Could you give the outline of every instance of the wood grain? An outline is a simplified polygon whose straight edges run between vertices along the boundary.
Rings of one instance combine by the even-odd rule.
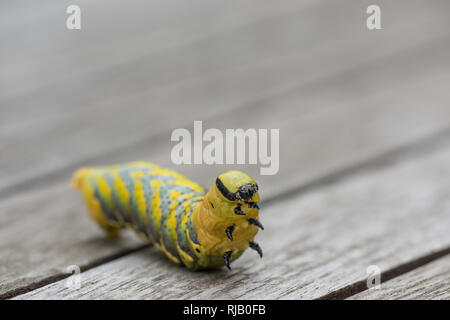
[[[356,300],[369,299],[402,299],[400,300],[421,299],[446,300],[450,299],[450,256],[445,257],[391,280],[387,282],[381,283],[381,287],[378,289],[373,288],[351,297],[350,299]]]
[[[0,268],[0,297],[14,296],[66,277],[66,267],[76,264],[85,269],[82,291],[67,292],[62,281],[20,297],[107,298],[305,298],[318,297],[364,278],[366,265],[377,262],[384,270],[450,244],[444,229],[447,206],[448,165],[447,142],[449,138],[450,117],[448,85],[450,81],[448,1],[379,1],[383,9],[383,31],[369,32],[365,27],[365,9],[370,1],[348,1],[344,4],[331,1],[266,1],[247,0],[217,3],[197,0],[188,3],[180,1],[127,2],[128,6],[113,4],[105,11],[105,1],[79,1],[86,18],[83,31],[70,34],[64,27],[66,2],[43,1],[38,7],[25,1],[0,4],[0,36],[5,44],[0,52]],[[258,166],[181,166],[177,169],[208,187],[219,173],[231,168],[247,171],[258,181],[265,204],[263,218],[268,230],[259,236],[267,257],[257,265],[250,252],[237,262],[234,272],[192,273],[171,264],[153,250],[144,250],[105,264],[143,246],[141,241],[128,232],[117,241],[108,241],[87,217],[80,197],[67,186],[72,172],[76,167],[142,159],[173,167],[170,160],[170,131],[178,127],[191,128],[193,120],[203,120],[205,128],[280,128],[280,172],[274,176],[260,176]]]
[[[234,263],[231,273],[225,269],[209,272],[193,273],[172,263],[154,249],[144,250],[102,265],[81,274],[82,284],[80,289],[72,290],[64,287],[64,282],[57,282],[19,297],[19,299],[241,299],[303,299],[316,298],[356,281],[365,279],[367,266],[376,265],[382,270],[387,270],[422,255],[450,245],[450,235],[448,231],[450,200],[447,196],[450,184],[450,140],[440,148],[421,157],[398,163],[375,172],[362,173],[349,179],[264,208],[260,216],[266,228],[256,237],[265,252],[264,258],[260,261],[255,252],[246,252],[243,257]]]
[[[250,25],[271,17],[276,17],[293,9],[308,5],[312,1],[307,1],[300,4],[289,0],[280,5],[272,0],[258,5],[256,0],[220,2],[214,4],[203,0],[195,0],[188,3],[181,1],[159,1],[145,2],[133,0],[124,5],[101,0],[94,3],[87,1],[78,1],[82,14],[82,29],[78,31],[68,31],[65,26],[66,8],[72,2],[64,0],[56,4],[51,1],[36,8],[31,1],[22,1],[16,6],[4,12],[9,14],[3,19],[0,33],[8,44],[1,53],[3,71],[9,80],[1,83],[7,90],[2,93],[2,97],[15,97],[41,90],[48,93],[48,86],[62,88],[76,85],[76,78],[100,75],[106,80],[105,68],[110,69],[115,68],[128,74],[140,71],[135,67],[136,63],[149,69],[152,60],[160,60],[163,52],[184,51],[187,55],[196,42],[204,40],[214,35]],[[44,105],[40,107],[55,112],[65,105]],[[147,79],[154,81],[158,79],[153,72]],[[33,10],[31,16],[23,12]],[[35,32],[38,25],[41,32]],[[193,60],[186,55],[186,60]],[[19,87],[16,80],[20,80]],[[129,69],[123,66],[128,65]]]
[[[318,4],[308,4],[295,10],[290,2],[269,15],[273,3],[251,15],[251,4],[246,4],[247,15],[243,14],[234,20],[230,18],[202,38],[177,45],[162,43],[163,39],[178,39],[179,34],[173,30],[172,36],[137,41],[123,46],[122,60],[134,49],[140,56],[130,56],[122,63],[115,63],[107,52],[115,51],[111,45],[88,53],[86,57],[71,52],[72,59],[81,59],[76,63],[69,57],[58,57],[70,70],[52,67],[46,72],[40,58],[35,61],[37,70],[18,64],[28,72],[54,79],[41,89],[34,79],[35,91],[3,100],[0,121],[0,151],[5,156],[0,159],[0,189],[18,185],[27,185],[28,181],[89,162],[96,157],[113,152],[119,153],[128,146],[159,134],[167,134],[170,130],[198,119],[208,120],[290,91],[303,88],[363,65],[395,56],[409,54],[447,40],[449,21],[444,13],[448,2],[437,2],[432,6],[418,0],[410,5],[411,12],[407,15],[400,14],[404,7],[401,3],[387,4],[388,17],[395,14],[396,20],[386,19],[389,32],[370,33],[365,29],[362,17],[353,13],[363,9],[360,3],[350,2],[345,11],[336,3]],[[14,86],[11,75],[22,74],[12,66],[6,84]],[[32,79],[33,75],[24,73],[18,79]],[[149,46],[141,49],[135,46],[143,43]],[[198,30],[185,27],[194,35]],[[56,63],[50,54],[49,64]],[[134,11],[130,10],[124,19],[131,16]],[[321,21],[329,21],[333,28]],[[181,23],[176,30],[184,29]]]
[[[117,241],[108,241],[91,221],[80,215],[83,204],[74,192],[69,192],[67,187],[59,185],[45,187],[30,194],[24,194],[0,205],[0,254],[1,258],[0,275],[0,295],[10,290],[20,288],[66,272],[66,267],[75,264],[83,267],[117,254],[131,250],[143,243],[133,236],[125,237]]]
[[[207,122],[206,126],[215,128],[247,126],[259,128],[281,128],[280,173],[274,176],[260,176],[257,166],[248,166],[244,169],[255,176],[260,186],[263,200],[276,199],[292,189],[310,184],[328,175],[358,163],[362,163],[381,154],[435,134],[449,126],[449,110],[446,103],[448,76],[447,68],[449,48],[431,52],[425,51],[414,57],[398,59],[374,65],[340,77],[332,78],[318,86],[313,86],[255,104],[249,109],[249,113],[237,118],[232,114],[215,121]],[[118,252],[135,248],[143,242],[131,236],[110,243],[87,217],[80,196],[68,187],[71,172],[67,172],[63,180],[22,192],[0,202],[0,244],[0,255],[7,263],[2,265],[0,292],[7,293],[56,275],[61,275],[69,264],[88,265]],[[169,137],[160,137],[139,148],[134,147],[125,153],[98,160],[106,163],[139,159],[150,159],[170,167],[170,150]],[[180,171],[208,186],[217,174],[227,169],[222,166],[181,166]],[[324,210],[313,219],[327,221],[327,214]],[[359,88],[363,95],[355,95],[355,88]],[[277,113],[270,112],[273,106],[277,107]],[[428,100],[427,108],[422,106]]]

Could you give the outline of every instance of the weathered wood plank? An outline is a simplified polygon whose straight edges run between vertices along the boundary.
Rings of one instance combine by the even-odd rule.
[[[450,80],[448,55],[450,48],[423,52],[414,56],[380,63],[324,82],[317,86],[313,86],[259,102],[236,118],[234,114],[206,123],[207,127],[225,128],[230,127],[281,128],[280,173],[274,176],[260,176],[256,166],[238,167],[251,173],[260,185],[263,199],[277,197],[297,186],[302,186],[356,163],[375,157],[379,154],[436,133],[450,125],[447,84]],[[128,237],[115,243],[109,243],[88,219],[78,194],[67,187],[71,172],[67,172],[62,182],[17,194],[0,202],[0,255],[6,262],[0,275],[0,292],[4,293],[64,272],[67,265],[78,264],[86,265],[115,251],[138,246],[139,240]],[[171,145],[168,136],[158,138],[139,148],[132,148],[125,153],[97,160],[104,163],[145,159],[171,166],[169,157]],[[184,166],[179,170],[209,187],[216,175],[230,167]],[[322,215],[318,215],[313,218],[321,221],[327,219],[325,210]],[[355,88],[359,88],[360,95],[355,95]]]
[[[84,73],[94,73],[108,67],[116,67],[123,73],[123,64],[134,65],[138,63],[143,66],[143,58],[147,56],[149,60],[160,59],[160,53],[169,50],[181,52],[183,46],[192,46],[197,41],[237,28],[250,25],[262,20],[282,14],[309,4],[311,0],[301,3],[289,0],[280,4],[273,1],[262,3],[252,0],[221,2],[212,3],[204,0],[195,0],[188,3],[184,1],[156,1],[146,2],[131,0],[127,4],[104,1],[77,1],[82,11],[82,29],[78,31],[68,31],[65,26],[66,9],[72,2],[64,0],[55,4],[51,1],[36,6],[33,1],[21,1],[3,11],[6,16],[1,21],[0,37],[6,42],[0,54],[0,65],[5,76],[0,83],[4,90],[1,97],[22,95],[53,84],[63,88],[68,81],[73,88],[77,81],[69,79]],[[59,106],[54,105],[48,110],[53,110]],[[153,79],[154,74],[146,76]],[[191,60],[186,55],[185,60]]]
[[[140,251],[90,270],[81,275],[81,288],[77,290],[66,289],[62,280],[19,297],[23,299],[131,299],[295,299],[316,298],[354,282],[365,279],[367,266],[376,265],[382,270],[387,270],[420,256],[450,246],[450,235],[448,231],[450,198],[443,196],[448,194],[450,183],[450,140],[448,139],[440,148],[428,151],[426,155],[386,167],[376,172],[363,172],[346,180],[263,208],[261,218],[266,228],[257,238],[265,253],[261,262],[254,252],[246,252],[243,257],[234,263],[231,273],[225,269],[212,272],[193,273],[170,262],[154,249]]]
[[[381,283],[381,287],[377,289],[373,288],[351,297],[350,299],[435,299],[450,300],[450,256],[445,257],[391,280],[387,282]]]
[[[3,123],[0,127],[0,150],[3,156],[0,160],[0,187],[5,188],[44,176],[57,170],[62,170],[86,163],[91,159],[120,149],[196,119],[208,120],[224,111],[229,112],[271,96],[310,84],[355,67],[394,55],[414,52],[419,47],[448,34],[448,20],[442,9],[448,2],[437,2],[434,7],[419,1],[413,4],[409,15],[402,15],[403,5],[388,6],[390,14],[398,13],[398,18],[386,21],[390,32],[370,33],[364,29],[364,20],[355,11],[363,11],[360,3],[351,2],[345,10],[339,10],[342,4],[312,5],[291,14],[216,35],[189,47],[173,48],[142,60],[133,60],[122,65],[69,78],[66,82],[58,81],[60,87],[53,86],[9,101],[2,110]],[[103,52],[93,52],[94,57],[103,57]],[[340,28],[330,28],[323,20]],[[298,30],[299,34],[293,35],[292,30]]]

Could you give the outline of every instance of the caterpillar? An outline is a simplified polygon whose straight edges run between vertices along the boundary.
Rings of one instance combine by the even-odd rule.
[[[111,237],[117,237],[120,229],[128,227],[133,229],[144,239],[150,242],[175,263],[182,264],[191,270],[201,270],[225,266],[231,270],[230,263],[238,259],[248,247],[254,249],[262,259],[262,248],[253,240],[259,229],[264,229],[258,218],[259,210],[259,201],[258,186],[252,178],[240,171],[228,171],[218,176],[208,192],[202,187],[181,174],[149,162],[133,162],[126,164],[98,167],[84,167],[75,172],[72,179],[72,186],[81,191],[91,218]]]

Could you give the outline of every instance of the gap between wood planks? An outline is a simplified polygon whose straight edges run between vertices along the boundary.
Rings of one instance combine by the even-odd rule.
[[[302,195],[314,190],[320,189],[327,186],[335,184],[363,173],[370,171],[375,171],[387,167],[396,162],[402,162],[406,160],[426,155],[428,151],[440,148],[441,146],[450,142],[450,126],[438,132],[417,140],[411,143],[390,150],[379,155],[348,166],[342,169],[330,173],[306,183],[302,184],[281,196],[269,196],[266,201],[262,201],[262,205],[271,204],[296,196]],[[427,255],[418,258],[390,269],[381,273],[381,282],[385,282],[420,267],[444,256],[450,254],[450,247],[448,247]],[[9,299],[32,291],[58,281],[68,278],[71,274],[63,273],[59,273],[32,284],[18,288],[12,290],[0,295],[0,299]],[[318,298],[318,300],[335,299],[335,300],[344,299],[361,292],[367,289],[366,279],[350,284],[340,289],[331,292]],[[82,272],[92,269],[103,264],[145,249],[150,246],[146,244],[133,249],[123,251],[105,258],[100,259],[80,267]]]
[[[0,300],[10,299],[22,294],[24,294],[40,288],[52,283],[62,280],[71,276],[73,274],[63,273],[60,273],[53,275],[39,281],[26,286],[17,288],[0,295]],[[147,248],[151,246],[151,244],[145,244],[136,248],[119,252],[108,257],[102,258],[88,264],[80,266],[80,271],[84,272],[91,269],[101,265],[120,258],[133,253]]]
[[[450,255],[450,247],[446,248],[427,255],[423,256],[393,268],[381,273],[380,283],[385,283],[385,282],[423,266],[436,260],[447,255]],[[315,300],[342,300],[350,297],[354,295],[362,292],[368,290],[366,280],[363,280],[356,282],[318,298]]]

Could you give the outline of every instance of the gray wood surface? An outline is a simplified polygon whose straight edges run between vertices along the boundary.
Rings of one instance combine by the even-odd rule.
[[[172,263],[154,249],[144,250],[105,264],[81,274],[81,289],[75,290],[66,288],[63,280],[18,297],[26,299],[54,298],[59,299],[137,298],[142,299],[294,299],[317,298],[350,283],[365,279],[367,266],[376,265],[383,271],[413,259],[419,255],[441,249],[450,243],[450,236],[448,232],[450,199],[444,195],[448,194],[450,183],[450,140],[443,149],[431,151],[422,157],[395,164],[375,173],[362,173],[350,179],[266,207],[261,213],[261,220],[268,227],[256,237],[266,254],[261,261],[255,252],[247,252],[232,265],[232,272],[224,269],[213,272],[203,272],[193,273]]]
[[[313,4],[308,2],[294,9],[289,3],[272,12],[273,3],[253,12],[249,4],[241,15],[209,34],[198,35],[197,29],[178,27],[191,32],[191,37],[184,37],[171,28],[163,39],[138,39],[128,45],[121,45],[126,52],[113,48],[123,37],[99,47],[105,50],[89,51],[93,44],[83,38],[71,41],[76,53],[48,57],[50,65],[44,66],[41,57],[35,60],[36,70],[20,61],[9,66],[12,74],[21,74],[19,68],[34,74],[22,74],[15,83],[9,73],[5,71],[6,92],[10,92],[9,86],[23,87],[16,82],[28,79],[38,87],[34,90],[4,99],[2,105],[0,150],[5,156],[0,159],[0,195],[11,186],[25,186],[30,179],[37,179],[91,162],[93,158],[113,152],[119,153],[134,143],[140,143],[158,134],[169,134],[173,128],[186,125],[199,118],[208,120],[290,91],[304,88],[365,64],[387,59],[392,56],[408,54],[447,41],[449,32],[447,15],[449,3],[445,1],[428,4],[423,1],[407,2],[411,8],[409,14],[403,14],[404,2],[387,3],[386,27],[390,32],[369,33],[365,28],[363,17],[353,13],[365,9],[358,1],[350,1],[344,11],[339,3]],[[137,52],[138,57],[129,56],[123,63],[117,63],[107,53],[113,51],[125,55],[130,51]],[[44,73],[51,83],[41,88],[35,79]],[[66,70],[53,65],[59,58],[70,70]],[[93,20],[103,22],[101,9]],[[48,28],[58,29],[55,25],[59,19],[54,18]],[[203,40],[186,41],[195,35]],[[172,46],[166,44],[167,38],[175,42]],[[62,36],[67,36],[68,30],[60,30]],[[78,51],[89,50],[86,57]],[[65,50],[70,53],[70,39]],[[99,67],[97,61],[103,63],[105,67]],[[112,11],[118,18],[123,15]],[[126,12],[131,16],[135,9]],[[397,19],[388,19],[391,14]],[[19,52],[20,47],[12,45]]]
[[[280,96],[276,99],[256,105],[249,113],[238,119],[231,115],[220,120],[208,122],[211,127],[245,126],[281,128],[281,161],[279,174],[272,176],[259,176],[257,167],[249,166],[247,171],[252,173],[260,184],[263,200],[276,199],[291,190],[312,184],[323,177],[358,163],[423,138],[435,135],[450,125],[449,110],[445,102],[431,104],[426,108],[422,108],[421,99],[428,97],[445,96],[449,74],[444,66],[448,63],[447,56],[450,50],[445,48],[431,54],[427,52],[418,54],[414,59],[396,59],[382,68],[378,64],[342,78],[332,79],[319,87]],[[141,242],[131,236],[112,244],[102,239],[102,235],[86,216],[84,206],[78,194],[67,186],[71,172],[67,172],[65,178],[43,189],[39,188],[21,192],[1,202],[0,215],[4,232],[0,233],[1,254],[8,262],[2,273],[1,289],[3,294],[63,273],[65,267],[72,264],[87,266],[123,250],[134,248]],[[132,159],[147,159],[170,166],[168,137],[162,137],[153,149],[133,148],[125,154],[116,155],[106,162],[125,161]],[[182,166],[181,171],[209,187],[216,175],[226,169],[222,167]],[[354,86],[362,83],[371,90],[362,96],[355,96]],[[278,113],[264,112],[273,108],[273,104],[278,106]],[[305,106],[298,109],[300,103]],[[290,139],[294,135],[298,139]]]
[[[102,1],[79,1],[84,17],[83,31],[69,32],[64,28],[66,2],[43,1],[37,8],[33,1],[15,1],[0,3],[0,37],[5,44],[0,53],[0,299],[16,296],[23,298],[289,298],[317,298],[329,293],[345,298],[344,289],[364,279],[367,265],[377,263],[384,271],[450,246],[449,238],[443,227],[448,219],[448,169],[450,134],[449,84],[450,80],[450,3],[446,1],[378,1],[383,9],[383,31],[369,32],[365,27],[365,9],[370,1],[282,1],[249,0],[228,2],[192,1],[132,1],[112,4]],[[194,274],[175,266],[128,231],[119,240],[109,241],[88,218],[80,196],[69,188],[70,175],[78,166],[144,160],[175,168],[170,160],[170,132],[179,126],[192,130],[194,120],[204,120],[204,128],[280,128],[280,172],[274,176],[260,176],[258,166],[180,166],[176,169],[208,187],[219,173],[232,168],[246,171],[258,181],[263,199],[262,218],[267,230],[258,235],[266,257],[256,264],[255,255],[248,253],[234,265],[236,270]],[[83,286],[78,292],[63,288],[67,266],[78,265],[83,269]]]
[[[437,299],[446,300],[450,299],[450,257],[447,256],[433,262],[382,284],[378,290],[374,288],[353,296],[348,299],[400,299],[404,300],[411,299]]]

